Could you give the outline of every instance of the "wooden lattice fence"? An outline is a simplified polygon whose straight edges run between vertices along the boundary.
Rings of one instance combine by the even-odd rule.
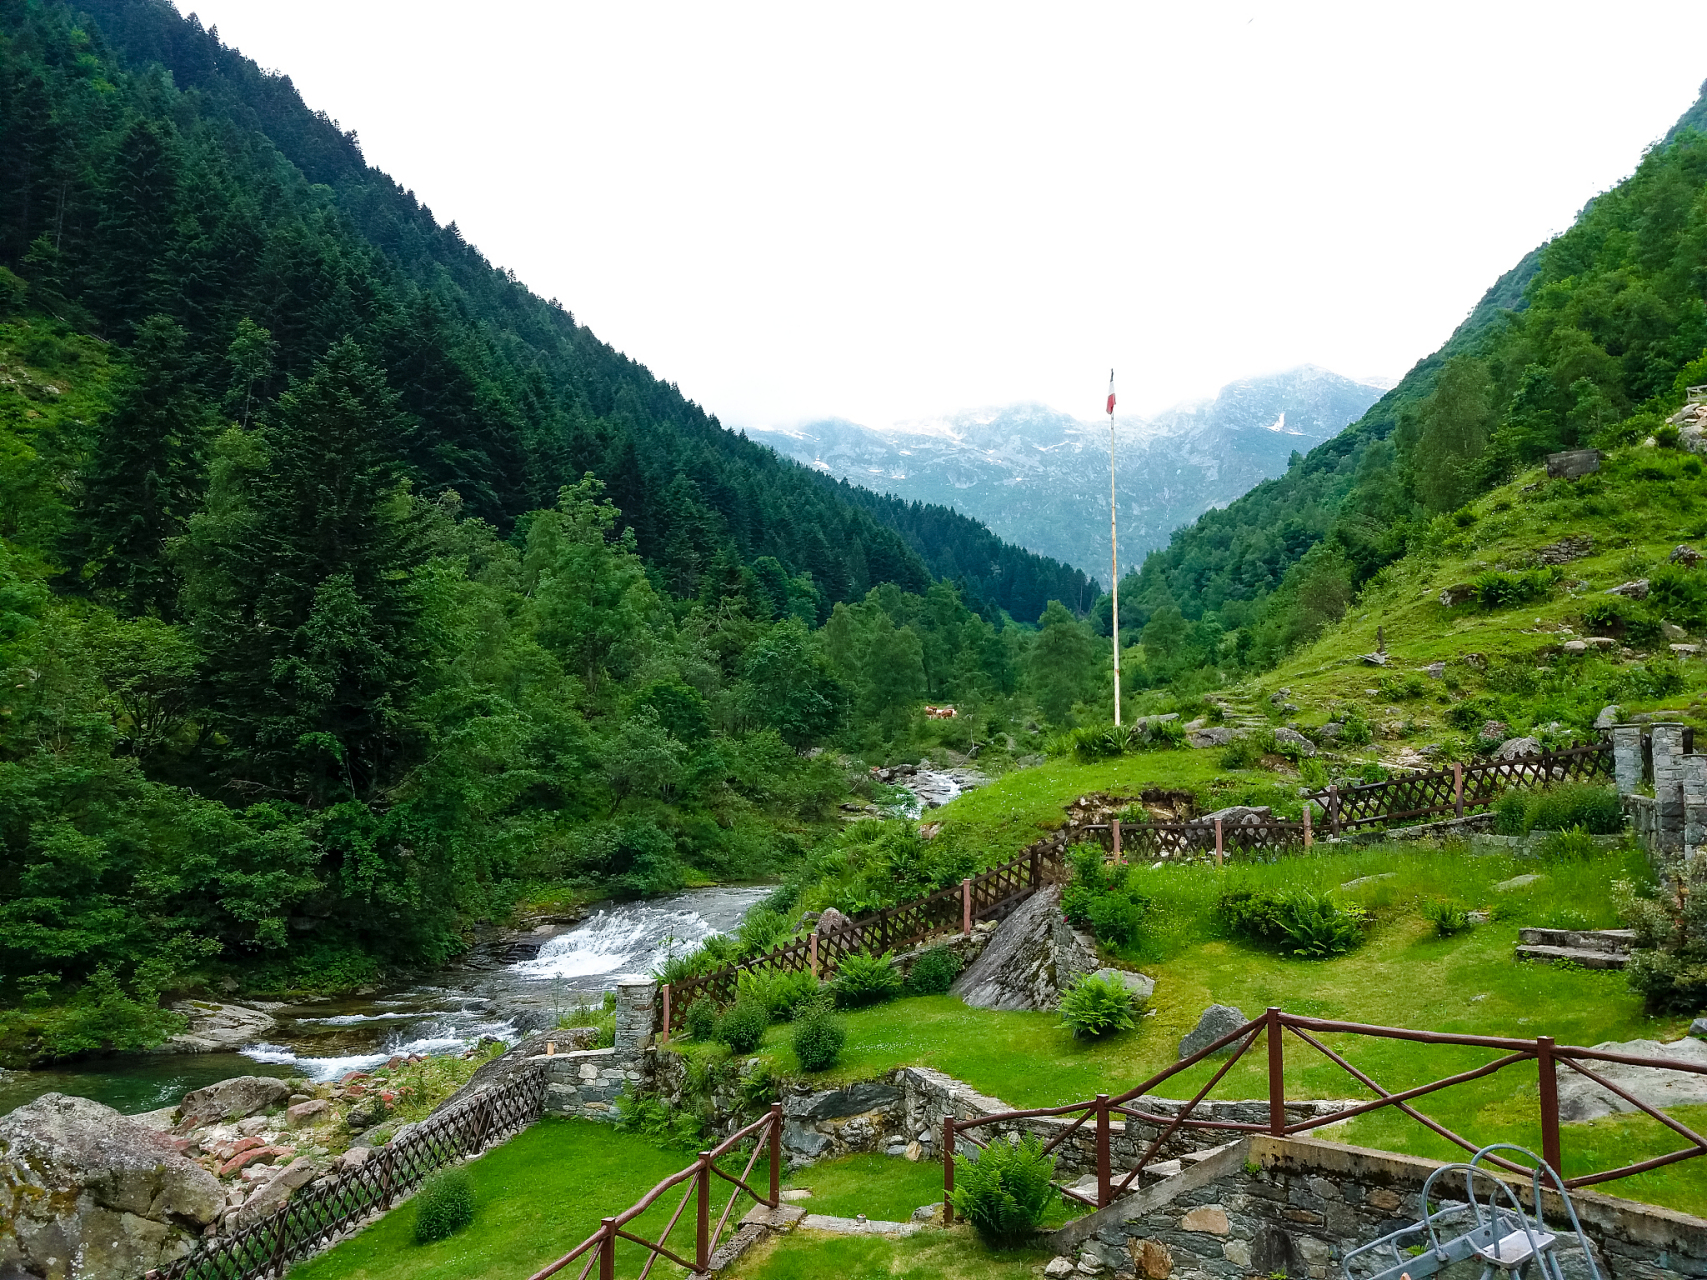
[[[1001,918],[1040,887],[1065,879],[1065,857],[1055,848],[1037,848],[953,886],[785,944],[743,962],[669,984],[663,990],[663,1023],[670,1032],[680,1028],[685,1010],[694,1001],[708,997],[724,1005],[735,999],[741,973],[811,972],[823,979],[832,975],[848,955],[880,953],[944,933],[961,931],[980,921]]]
[[[202,1247],[164,1268],[147,1272],[145,1280],[251,1280],[280,1275],[289,1263],[316,1253],[374,1213],[385,1211],[437,1169],[508,1139],[542,1115],[547,1094],[545,1064],[529,1064],[509,1080],[439,1112],[379,1150],[366,1163],[336,1178],[299,1189],[284,1207],[231,1234],[212,1237]]]

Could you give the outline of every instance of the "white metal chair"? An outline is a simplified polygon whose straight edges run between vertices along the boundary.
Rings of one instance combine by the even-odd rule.
[[[1543,1178],[1560,1198],[1593,1280],[1601,1280],[1592,1252],[1560,1175],[1532,1152],[1511,1144],[1496,1144],[1480,1149],[1468,1162],[1449,1164],[1434,1171],[1425,1182],[1422,1195],[1423,1219],[1346,1253],[1341,1264],[1346,1280],[1423,1280],[1459,1263],[1481,1263],[1480,1280],[1492,1280],[1496,1276],[1527,1280],[1532,1265],[1542,1280],[1566,1280],[1556,1253],[1560,1235],[1548,1229],[1540,1213]],[[1497,1151],[1527,1158],[1533,1165],[1530,1178],[1532,1212],[1526,1209],[1510,1183],[1482,1162]],[[1435,1184],[1442,1179],[1462,1179],[1466,1200],[1435,1201]]]

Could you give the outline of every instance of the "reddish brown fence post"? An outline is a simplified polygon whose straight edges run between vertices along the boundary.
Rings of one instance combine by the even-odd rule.
[[[1112,818],[1111,823],[1112,851],[1113,860],[1117,865],[1121,863],[1121,825],[1118,818]]]
[[[1029,858],[1029,886],[1032,891],[1036,891],[1041,885],[1041,876],[1040,853],[1035,847],[1031,852]]]
[[[1270,1133],[1276,1136],[1284,1136],[1286,1122],[1284,1104],[1285,1091],[1284,1082],[1284,1048],[1282,1040],[1282,1010],[1278,1007],[1269,1007],[1266,1014],[1266,1028],[1269,1076]]]
[[[697,1224],[696,1237],[696,1271],[703,1274],[708,1271],[710,1254],[710,1236],[709,1213],[711,1166],[710,1151],[700,1151],[696,1174],[696,1188],[695,1192]]]
[[[955,1129],[953,1115],[951,1115],[944,1119],[943,1146],[944,1174],[944,1194],[943,1201],[945,1226],[952,1225],[954,1212],[952,1202],[954,1182]]]
[[[963,879],[961,885],[962,926],[961,932],[965,936],[969,936],[972,930],[972,882],[970,877]]]
[[[602,1237],[599,1248],[599,1280],[615,1280],[615,1264],[616,1222],[614,1218],[602,1218]]]
[[[1217,867],[1221,867],[1223,863],[1223,822],[1222,818],[1215,818],[1214,824],[1215,860]]]
[[[1454,806],[1455,817],[1462,819],[1464,815],[1463,768],[1462,762],[1453,762]]]
[[[1336,784],[1328,788],[1330,826],[1333,836],[1337,839],[1341,834],[1339,794]]]
[[[661,987],[662,1019],[662,1029],[659,1041],[660,1045],[668,1045],[671,1023],[671,986],[668,982]]]
[[[769,1185],[770,1205],[773,1209],[780,1205],[781,1138],[782,1128],[782,1103],[773,1103],[770,1109],[771,1123],[768,1135],[769,1147],[770,1181]]]
[[[1556,1062],[1554,1054],[1555,1042],[1554,1037],[1537,1037],[1537,1061],[1542,1133],[1543,1160],[1563,1179],[1560,1122],[1558,1100]]]
[[[1111,1201],[1110,1121],[1109,1114],[1109,1094],[1098,1094],[1096,1100],[1096,1125],[1095,1154],[1098,1189],[1098,1208],[1106,1207]]]
[[[810,971],[814,980],[818,980],[820,976],[818,949],[818,934],[815,927],[813,932],[809,936],[809,955]]]
[[[1307,798],[1303,806],[1302,821],[1302,833],[1303,847],[1307,850],[1312,847],[1312,819],[1310,803]]]

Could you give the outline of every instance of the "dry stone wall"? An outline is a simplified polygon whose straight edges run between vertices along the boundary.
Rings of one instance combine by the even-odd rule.
[[[1155,1280],[1229,1280],[1256,1275],[1323,1280],[1339,1274],[1347,1252],[1421,1218],[1421,1190],[1436,1162],[1322,1141],[1257,1135],[1239,1142],[1181,1174],[1078,1221],[1046,1238],[1058,1253],[1074,1260],[1080,1272]],[[1610,1280],[1658,1280],[1662,1277],[1707,1276],[1707,1220],[1584,1191],[1572,1198],[1602,1275]],[[1590,1273],[1556,1197],[1544,1197],[1544,1215],[1562,1240],[1559,1256],[1567,1280],[1587,1280]]]

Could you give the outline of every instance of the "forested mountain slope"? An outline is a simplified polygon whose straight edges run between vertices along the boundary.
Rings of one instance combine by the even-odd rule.
[[[1697,128],[1707,112],[1706,91],[1665,142],[1647,152],[1633,176],[1589,203],[1569,230],[1532,253],[1497,281],[1447,343],[1419,363],[1356,423],[1226,509],[1207,513],[1148,560],[1121,592],[1123,632],[1161,620],[1158,632],[1146,634],[1149,661],[1134,677],[1212,685],[1231,672],[1265,667],[1337,618],[1364,583],[1424,537],[1431,521],[1555,450],[1581,445],[1616,445],[1649,433],[1682,401],[1684,385],[1707,379],[1707,136]]]
[[[484,258],[394,181],[365,164],[354,135],[304,106],[287,77],[269,75],[161,0],[94,0],[86,31],[56,5],[13,4],[9,24],[19,66],[4,87],[8,128],[0,163],[9,197],[0,226],[0,255],[101,336],[128,346],[131,327],[149,314],[166,314],[183,326],[203,394],[228,393],[232,375],[223,357],[240,318],[267,329],[275,345],[254,389],[264,396],[303,372],[337,337],[357,336],[394,381],[410,423],[406,454],[425,494],[453,487],[471,512],[503,528],[521,512],[550,503],[558,486],[590,470],[604,478],[644,556],[674,594],[693,594],[721,552],[747,564],[770,555],[792,575],[810,571],[826,610],[884,580],[920,590],[932,572],[883,521],[895,512],[846,503],[832,485],[719,428],[716,420]],[[1036,618],[1049,597],[1080,595],[1085,584],[1059,566],[1028,564],[1029,574],[995,575],[988,561],[959,550],[1018,618]]]
[[[363,165],[354,138],[305,108],[286,79],[265,74],[157,0],[0,0],[0,1061],[144,1044],[167,1027],[156,997],[228,974],[263,990],[338,989],[455,954],[475,921],[505,917],[517,903],[667,891],[691,880],[770,875],[838,829],[842,802],[873,787],[862,764],[1016,732],[982,758],[1036,749],[1035,717],[1070,723],[1075,705],[1107,694],[1106,657],[1070,609],[1095,594],[1082,575],[1003,544],[966,518],[850,490],[737,435],[483,258],[388,178]],[[959,703],[960,720],[925,723],[925,698]]]

